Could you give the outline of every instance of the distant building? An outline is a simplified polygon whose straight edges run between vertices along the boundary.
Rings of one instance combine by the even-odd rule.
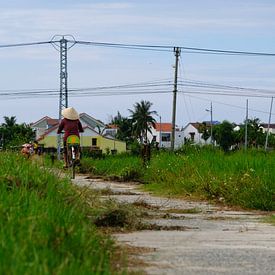
[[[274,134],[275,134],[275,124],[270,124],[269,127],[269,133]],[[261,123],[260,126],[261,129],[262,127],[263,132],[267,132],[268,128],[268,124],[264,123]]]
[[[103,134],[104,136],[115,137],[118,131],[118,126],[114,124],[110,124],[106,125],[106,126],[103,131]]]
[[[46,116],[35,122],[30,124],[30,126],[35,132],[36,136],[36,140],[37,140],[45,134],[48,130],[57,125],[58,125],[59,121],[58,119],[54,119],[47,116]]]
[[[203,134],[201,130],[202,130],[202,128],[203,124],[198,122],[190,122],[192,123],[188,123],[183,129],[184,143],[189,142],[191,142],[195,144],[202,144],[202,145],[211,143],[211,139],[210,137],[206,140],[205,141],[202,137]]]
[[[84,133],[80,133],[80,138],[81,146],[83,147],[100,150],[104,153],[110,150],[115,150],[118,152],[126,152],[126,142],[118,140],[113,136],[107,133],[104,134],[105,129],[105,125],[101,121],[97,120],[85,113],[80,113],[80,120],[83,126]],[[36,132],[36,138],[39,143],[39,145],[45,148],[57,148],[57,131],[59,123],[58,119],[53,119],[46,116],[35,122],[30,125]]]
[[[155,126],[150,128],[152,133],[148,133],[148,138],[150,142],[157,142],[161,148],[171,148],[172,125],[172,123],[155,123]],[[175,133],[175,148],[178,148],[183,145],[183,140],[184,140],[183,136],[183,132],[177,127],[176,126]]]

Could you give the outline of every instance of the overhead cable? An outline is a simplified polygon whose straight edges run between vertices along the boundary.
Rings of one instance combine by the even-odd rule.
[[[172,51],[176,46],[168,45],[156,45],[140,44],[136,44],[114,43],[106,42],[84,41],[77,41],[76,39],[75,43],[85,45],[97,46],[110,47],[125,48],[129,49],[146,50],[153,50],[160,51],[158,50]],[[186,50],[190,52],[206,53],[213,54],[239,55],[258,56],[264,56],[275,57],[275,53],[257,52],[243,51],[227,50],[217,49],[201,48],[195,47],[177,46],[178,47],[182,49],[180,50]]]
[[[0,45],[0,48],[6,48],[17,47],[30,46],[41,45],[46,44],[50,44],[54,41],[44,41],[42,42],[35,42],[25,43],[9,44]]]

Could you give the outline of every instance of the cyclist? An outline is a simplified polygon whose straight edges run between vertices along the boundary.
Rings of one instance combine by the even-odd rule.
[[[31,158],[29,157],[31,156],[33,152],[32,148],[32,144],[30,143],[26,143],[22,145],[21,154],[27,158]]]
[[[70,107],[62,110],[62,114],[64,118],[61,120],[57,133],[60,134],[64,129],[64,135],[63,139],[64,145],[64,168],[68,168],[67,148],[67,143],[66,143],[68,136],[73,135],[75,135],[79,137],[79,133],[84,131],[81,123],[79,119],[79,115],[77,111],[72,107]]]

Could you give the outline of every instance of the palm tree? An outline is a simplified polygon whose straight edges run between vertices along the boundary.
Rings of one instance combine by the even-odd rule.
[[[5,122],[1,125],[6,128],[11,128],[15,126],[16,124],[16,118],[15,116],[11,116],[11,117],[4,116],[4,120]]]
[[[145,142],[147,143],[148,139],[147,134],[149,132],[151,133],[150,125],[154,126],[156,121],[155,120],[152,115],[154,115],[158,113],[155,111],[150,111],[151,106],[153,105],[151,102],[142,100],[140,103],[135,103],[134,106],[134,110],[132,110],[128,109],[131,114],[132,123],[133,127],[133,134],[142,142],[146,141]]]

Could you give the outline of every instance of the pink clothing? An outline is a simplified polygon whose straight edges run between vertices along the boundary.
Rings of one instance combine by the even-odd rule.
[[[64,118],[61,122],[58,129],[57,133],[60,134],[63,129],[65,133],[63,138],[65,142],[67,140],[68,136],[73,135],[77,135],[79,138],[79,132],[84,132],[81,122],[78,120],[71,120]]]

